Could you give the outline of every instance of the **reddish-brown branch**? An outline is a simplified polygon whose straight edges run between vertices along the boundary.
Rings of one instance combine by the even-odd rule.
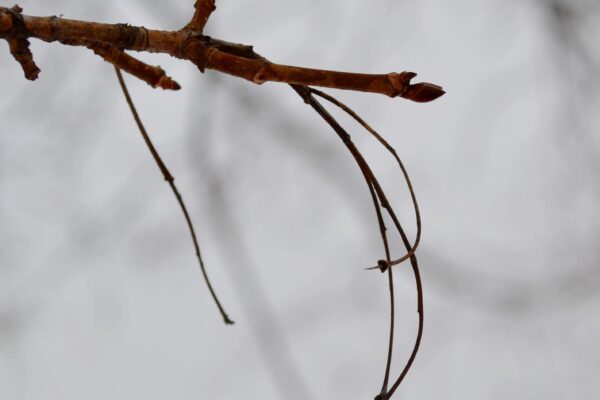
[[[34,80],[38,77],[40,70],[35,63],[31,52],[29,48],[30,42],[25,38],[17,36],[10,37],[7,37],[10,53],[21,66],[24,72],[25,76],[28,80]],[[19,31],[24,29],[24,23],[22,15],[22,9],[17,5],[16,5],[9,9],[7,8],[0,11],[0,38],[4,31]]]
[[[419,211],[408,175],[396,153],[387,142],[350,109],[342,103],[308,86],[319,86],[384,94],[393,97],[401,97],[418,102],[431,102],[445,93],[440,86],[429,83],[410,83],[416,74],[412,72],[377,74],[350,73],[306,68],[275,64],[254,52],[252,47],[211,38],[202,34],[205,24],[215,8],[215,0],[196,0],[194,17],[181,31],[160,31],[120,24],[104,24],[51,17],[23,16],[20,7],[0,8],[0,37],[8,41],[11,53],[24,70],[26,78],[34,81],[40,71],[34,63],[27,39],[32,37],[49,42],[57,41],[64,44],[88,47],[115,66],[126,97],[142,133],[165,178],[169,183],[182,209],[189,227],[203,274],[226,323],[231,323],[221,306],[208,280],[190,218],[180,195],[175,186],[172,178],[146,134],[127,93],[119,68],[125,70],[155,87],[178,89],[179,85],[168,77],[162,69],[148,65],[125,53],[124,50],[164,53],[194,63],[202,72],[207,68],[236,76],[258,84],[269,81],[289,83],[298,93],[337,133],[353,156],[367,182],[375,207],[385,252],[386,259],[379,261],[378,268],[388,273],[391,307],[390,330],[386,368],[382,389],[376,399],[389,399],[397,389],[411,367],[419,348],[423,331],[423,292],[417,259],[414,253],[419,243],[421,228]],[[391,152],[398,162],[408,184],[415,209],[418,231],[415,243],[411,245],[380,184],[367,163],[351,140],[349,135],[312,95],[322,96],[348,113],[370,132]],[[392,272],[390,267],[407,259],[411,262],[417,290],[417,309],[419,316],[418,330],[412,352],[398,378],[388,390],[394,335],[394,293]],[[382,208],[386,210],[402,240],[407,252],[404,256],[392,261],[382,212]]]
[[[62,44],[74,46],[84,46],[90,49],[96,54],[119,69],[125,71],[150,85],[154,88],[159,87],[166,90],[178,90],[181,88],[179,84],[166,74],[164,70],[158,66],[152,66],[135,58],[127,53],[123,50],[102,43],[79,40],[61,40]]]
[[[90,48],[93,52],[101,57],[106,61],[112,64],[116,67],[123,70],[147,83],[154,88],[159,87],[166,90],[178,90],[181,88],[179,84],[166,74],[164,70],[158,66],[151,66],[135,58],[121,50],[107,45],[96,43],[90,43],[85,46]]]
[[[268,81],[279,82],[309,86],[316,86],[350,90],[384,94],[393,97],[402,97],[421,102],[433,100],[443,94],[440,87],[430,84],[422,84],[411,85],[410,80],[415,77],[415,73],[409,72],[382,74],[369,74],[341,72],[290,66],[272,63],[264,59],[250,59],[227,53],[217,49],[212,49],[207,54],[205,67],[241,77],[258,84]],[[438,92],[432,93],[434,86],[438,88]]]
[[[239,45],[212,39],[192,30],[170,31],[154,30],[122,24],[106,24],[65,19],[54,17],[32,17],[19,14],[22,24],[15,24],[12,9],[0,8],[0,38],[24,40],[31,37],[50,42],[56,41],[74,43],[96,42],[119,49],[163,53],[191,61],[202,70],[208,68],[243,78],[256,83],[270,81],[311,86],[319,86],[384,94],[393,97],[400,97],[419,102],[432,101],[445,93],[440,86],[429,83],[410,83],[417,74],[410,72],[379,74],[362,74],[296,67],[272,63],[254,53],[249,46]]]
[[[216,9],[215,0],[197,0],[194,6],[195,10],[194,14],[191,20],[184,28],[185,29],[195,31],[201,34],[210,16]]]

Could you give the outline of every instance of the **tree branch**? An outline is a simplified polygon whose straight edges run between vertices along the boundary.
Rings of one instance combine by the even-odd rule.
[[[417,74],[410,72],[379,74],[369,74],[341,72],[274,64],[253,52],[252,47],[216,40],[191,30],[171,31],[154,30],[122,24],[106,24],[50,17],[37,17],[22,15],[20,9],[14,9],[0,8],[0,38],[22,41],[32,37],[49,42],[58,41],[62,43],[78,45],[91,42],[99,43],[119,49],[163,53],[190,61],[203,71],[208,68],[232,75],[260,84],[269,81],[310,86],[318,86],[383,94],[393,97],[401,97],[418,102],[432,101],[445,93],[440,86],[429,83],[410,83]],[[38,76],[30,71],[25,77],[33,80]],[[197,8],[196,13],[201,14]]]
[[[390,329],[387,360],[382,389],[375,399],[386,400],[393,395],[413,364],[421,342],[423,331],[423,290],[415,251],[419,243],[421,234],[421,218],[412,185],[403,164],[392,147],[352,110],[334,98],[309,86],[318,86],[384,94],[391,97],[401,97],[418,102],[432,101],[446,93],[440,86],[429,83],[410,83],[417,73],[409,72],[377,74],[349,73],[276,64],[254,52],[252,46],[222,41],[202,34],[204,27],[215,8],[215,0],[197,0],[192,20],[180,31],[161,31],[121,24],[105,24],[50,17],[23,16],[21,7],[0,8],[0,38],[8,41],[11,53],[21,66],[27,79],[35,80],[40,72],[29,49],[29,38],[89,48],[108,62],[113,63],[126,98],[146,143],[179,202],[192,236],[200,266],[212,295],[226,323],[232,323],[221,306],[208,280],[191,220],[171,175],[158,155],[136,113],[119,70],[123,69],[153,86],[168,89],[178,89],[179,85],[165,74],[161,68],[148,65],[127,54],[125,50],[162,53],[193,62],[203,73],[207,68],[242,78],[258,84],[269,81],[287,83],[332,127],[354,158],[367,183],[375,209],[386,258],[378,262],[378,268],[387,273],[390,296]],[[322,97],[348,113],[378,140],[396,159],[409,187],[416,215],[417,235],[412,246],[377,178],[345,130],[317,100],[314,95]],[[418,329],[412,351],[399,376],[388,390],[394,338],[394,286],[391,266],[410,259],[417,293]],[[387,212],[406,249],[406,253],[399,258],[392,260],[382,209]]]

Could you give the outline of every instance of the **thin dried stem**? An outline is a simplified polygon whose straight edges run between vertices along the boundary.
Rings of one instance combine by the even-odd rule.
[[[380,201],[392,219],[397,230],[408,252],[412,251],[410,243],[397,218],[395,213],[377,179],[355,145],[351,141],[350,136],[344,129],[320,104],[312,95],[312,89],[304,86],[291,85],[296,91],[334,130],[342,140],[355,159],[366,179],[370,190],[374,189]],[[410,369],[418,352],[422,336],[424,323],[423,312],[423,293],[419,269],[416,257],[413,253],[410,260],[417,289],[417,308],[419,316],[418,330],[413,349],[409,358],[399,377],[388,392],[387,387],[392,359],[394,328],[394,294],[392,273],[391,268],[387,267],[391,307],[391,318],[388,351],[384,381],[380,394],[376,396],[376,400],[389,399],[400,384]],[[386,248],[386,258],[389,266],[389,257],[386,233],[382,231],[382,239]],[[385,230],[385,226],[380,222],[380,226]],[[378,203],[375,208],[378,209]],[[380,214],[378,212],[378,221]]]
[[[192,239],[199,265],[207,286],[223,318],[225,324],[232,324],[234,323],[228,316],[221,304],[212,286],[207,274],[193,224],[182,197],[174,182],[174,178],[169,171],[158,153],[149,136],[143,124],[129,93],[125,82],[119,68],[115,66],[115,70],[119,83],[135,121],[144,140],[148,148],[160,170],[164,178],[169,184],[184,215]]]
[[[411,180],[405,167],[394,148],[376,131],[355,112],[349,107],[337,99],[324,92],[311,88],[311,93],[319,96],[327,100],[341,109],[352,117],[378,140],[393,156],[396,160],[401,170],[410,193],[415,215],[417,230],[415,240],[409,251],[403,256],[392,261],[386,265],[380,262],[378,266],[368,268],[371,269],[384,269],[391,265],[396,265],[410,258],[416,251],[420,242],[422,230],[422,225],[419,207]]]

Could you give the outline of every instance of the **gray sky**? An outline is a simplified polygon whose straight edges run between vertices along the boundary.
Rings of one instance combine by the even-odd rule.
[[[166,93],[125,76],[142,118],[177,182],[195,222],[211,279],[236,326],[223,325],[204,285],[180,210],[143,144],[121,94],[112,68],[87,50],[34,41],[31,48],[42,72],[36,82],[26,81],[3,40],[0,49],[0,399],[239,399],[358,399],[373,398],[381,385],[386,353],[388,302],[384,275],[362,269],[383,256],[374,213],[361,174],[333,132],[285,85],[266,83],[261,86],[210,71],[202,75],[193,65],[161,55],[140,55],[143,60],[160,65],[184,87],[180,92]],[[322,1],[257,1],[219,2],[205,32],[211,36],[254,45],[258,52],[278,63],[359,72],[417,71],[420,79],[445,86],[447,96],[427,105],[371,94],[330,91],[357,111],[394,145],[410,171],[423,214],[424,232],[419,254],[425,290],[426,322],[422,350],[396,397],[428,399],[591,399],[598,391],[600,321],[595,315],[600,304],[599,95],[600,46],[592,39],[599,35],[600,6],[593,1]],[[22,1],[18,2],[28,14],[136,24],[159,29],[179,29],[191,15],[193,1]],[[349,119],[336,113],[380,176],[411,237],[416,233],[409,198],[393,161]],[[393,376],[401,372],[416,330],[415,294],[408,265],[396,269],[398,320]]]

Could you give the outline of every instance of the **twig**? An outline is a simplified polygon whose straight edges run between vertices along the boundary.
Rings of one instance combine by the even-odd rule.
[[[339,124],[320,104],[312,95],[310,88],[297,85],[291,85],[294,89],[334,130],[342,140],[355,159],[367,181],[370,190],[374,189],[380,201],[394,222],[396,228],[399,233],[408,252],[412,251],[410,244],[382,188],[367,163],[351,140],[349,135]],[[391,306],[390,308],[391,318],[388,351],[384,380],[380,394],[375,398],[378,400],[389,399],[400,384],[410,369],[418,352],[422,336],[424,323],[423,312],[423,293],[419,269],[416,257],[413,253],[410,260],[417,289],[417,308],[419,316],[419,324],[414,346],[410,356],[400,375],[388,392],[387,389],[388,378],[390,371],[392,357],[394,328],[394,298],[393,281],[391,268],[387,267]],[[385,227],[378,212],[378,219],[383,240],[386,251],[386,258],[389,266],[389,255]],[[376,211],[380,205],[376,203]]]
[[[386,264],[380,260],[378,266],[367,269],[379,269],[383,271],[390,266],[399,264],[412,256],[416,251],[420,242],[422,230],[422,225],[419,207],[411,180],[405,167],[394,148],[376,131],[357,114],[353,110],[343,103],[332,96],[310,87],[310,92],[327,100],[341,109],[352,117],[377,139],[393,156],[399,165],[410,193],[411,198],[415,214],[417,231],[414,243],[405,255]]]
[[[40,70],[35,63],[31,52],[29,48],[30,42],[25,38],[16,36],[10,37],[7,37],[10,53],[21,66],[24,72],[26,79],[30,80],[34,80],[38,77]],[[0,10],[0,25],[11,26],[13,30],[20,31],[24,30],[24,23],[22,14],[22,9],[17,4],[11,8],[7,8]]]
[[[174,179],[165,165],[153,144],[141,120],[129,93],[122,75],[118,67],[115,66],[115,70],[120,85],[129,107],[141,134],[146,144],[161,172],[164,178],[169,184],[176,198],[183,213],[191,235],[199,265],[208,288],[223,318],[226,325],[235,323],[229,318],[221,304],[211,284],[207,274],[197,238],[195,232],[192,222],[182,197],[174,183]]]
[[[106,61],[112,64],[119,69],[125,71],[147,83],[154,88],[159,87],[166,90],[178,90],[182,87],[179,84],[166,74],[164,70],[158,66],[151,66],[135,58],[121,50],[107,45],[96,43],[90,43],[85,46],[90,48],[93,52],[101,57]]]
[[[203,29],[212,13],[216,9],[215,0],[197,0],[194,6],[195,10],[194,14],[191,20],[184,28],[185,29],[195,31],[202,33]]]
[[[62,40],[62,44],[73,46],[83,46],[93,51],[94,53],[113,65],[145,82],[154,88],[159,87],[166,90],[177,90],[181,89],[180,85],[165,73],[163,69],[158,66],[152,66],[131,56],[121,49],[101,43],[82,40]]]
[[[385,260],[379,260],[377,268],[387,273],[390,298],[390,327],[387,358],[382,388],[376,399],[383,400],[392,396],[412,366],[420,346],[423,330],[423,292],[418,263],[415,254],[421,235],[421,218],[415,194],[407,172],[396,152],[386,141],[351,109],[331,96],[310,87],[319,86],[384,94],[393,97],[401,97],[418,102],[431,102],[445,93],[440,86],[429,83],[410,83],[417,74],[410,72],[375,74],[349,73],[276,64],[255,53],[252,47],[211,38],[202,34],[205,25],[215,8],[215,0],[196,0],[193,18],[183,29],[176,31],[162,31],[120,24],[104,24],[51,17],[24,16],[20,7],[0,8],[0,38],[8,40],[11,53],[23,68],[27,79],[35,80],[40,72],[33,60],[27,39],[32,37],[49,42],[58,41],[65,44],[87,47],[114,65],[122,89],[135,120],[149,149],[176,197],[189,227],[199,263],[208,287],[226,323],[232,323],[221,306],[207,276],[190,216],[169,172],[153,145],[137,113],[120,72],[120,67],[155,87],[175,89],[180,87],[159,68],[148,65],[123,52],[129,50],[162,53],[193,62],[203,73],[206,68],[233,75],[260,84],[268,81],[288,83],[333,129],[356,161],[367,184],[376,213],[379,229],[385,252]],[[318,101],[313,95],[322,97],[349,114],[378,140],[396,159],[407,183],[415,211],[417,234],[412,246],[396,214],[375,175],[349,135]],[[417,291],[418,331],[412,351],[398,378],[388,390],[393,351],[395,316],[394,284],[392,266],[408,259],[411,263]],[[392,261],[382,208],[386,210],[406,249],[406,254]]]

